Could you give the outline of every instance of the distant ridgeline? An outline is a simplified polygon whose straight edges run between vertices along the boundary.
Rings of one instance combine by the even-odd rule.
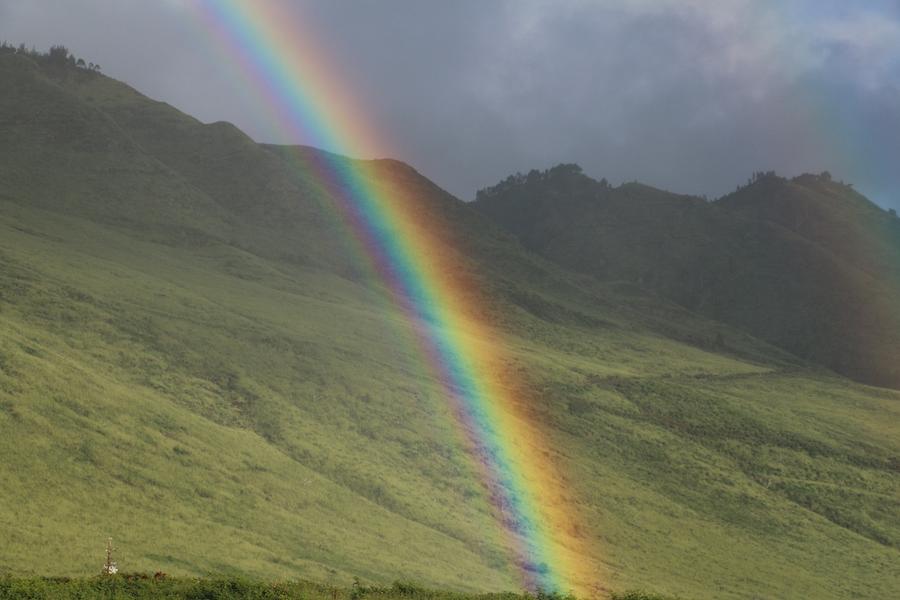
[[[68,50],[65,46],[59,45],[51,46],[48,52],[42,52],[34,48],[27,48],[25,44],[15,46],[5,41],[0,42],[0,54],[18,54],[26,56],[46,66],[71,67],[92,71],[99,72],[101,69],[100,65],[92,62],[86,62],[83,58],[77,57]]]
[[[532,169],[526,174],[518,172],[509,176],[498,184],[478,190],[476,194],[476,201],[488,200],[505,194],[527,185],[533,185],[543,182],[552,181],[559,185],[567,181],[578,183],[584,176],[581,166],[573,163],[562,163],[543,171]],[[609,188],[609,182],[604,178],[596,183],[602,188]]]
[[[829,172],[786,179],[771,172],[758,172],[732,193],[711,203],[700,197],[674,194],[634,182],[615,187],[584,175],[578,165],[562,164],[548,170],[517,174],[477,193],[475,207],[519,238],[525,246],[566,267],[609,281],[628,280],[704,315],[732,324],[805,358],[863,382],[900,388],[900,220],[894,210],[884,211],[845,183],[833,181]]]

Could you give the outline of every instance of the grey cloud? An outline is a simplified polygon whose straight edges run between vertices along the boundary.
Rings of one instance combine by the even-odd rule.
[[[284,1],[300,17],[315,23],[322,46],[356,94],[358,102],[391,140],[395,154],[461,197],[470,199],[478,187],[491,184],[511,172],[575,161],[589,173],[615,182],[636,179],[677,191],[715,196],[726,193],[756,169],[775,169],[786,174],[828,169],[884,204],[900,207],[900,175],[891,163],[900,155],[900,17],[893,2],[871,2],[857,9],[835,0],[762,3],[752,0],[514,1],[327,0]],[[177,6],[179,0],[153,3],[135,0],[27,1],[0,0],[0,37],[44,47],[59,41],[151,96],[169,102],[203,120],[231,120],[261,141],[272,137],[258,103]]]

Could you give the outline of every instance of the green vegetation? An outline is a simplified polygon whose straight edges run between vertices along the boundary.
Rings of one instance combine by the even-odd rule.
[[[43,65],[59,68],[76,68],[98,73],[101,69],[100,65],[87,62],[83,59],[71,54],[65,46],[59,45],[52,46],[46,54],[33,48],[27,48],[24,43],[17,46],[3,40],[0,44],[0,54],[13,55],[17,54],[26,57]]]
[[[500,600],[574,600],[569,596],[539,592],[535,594],[509,592],[472,594],[427,589],[405,582],[396,582],[390,586],[365,586],[356,581],[348,588],[334,587],[307,581],[264,582],[241,577],[188,579],[168,577],[160,572],[154,575],[135,573],[89,578],[0,578],[0,600],[91,600],[95,598],[104,600],[181,599],[226,600]],[[621,594],[613,594],[610,600],[678,600],[674,598],[634,591]]]
[[[548,170],[516,175],[478,193],[475,207],[514,235],[528,248],[561,265],[606,281],[629,281],[710,318],[726,322],[802,357],[869,384],[900,388],[900,221],[825,172],[787,180],[771,172],[758,172],[734,193],[713,202],[658,190],[635,182],[617,187],[586,177],[576,165],[560,165]]]
[[[0,55],[0,111],[9,134],[0,141],[0,570],[0,591],[34,588],[39,597],[83,597],[96,585],[199,590],[193,597],[211,597],[232,585],[271,589],[229,577],[319,581],[290,589],[311,598],[360,580],[379,587],[398,579],[466,593],[515,591],[520,585],[439,386],[417,352],[409,326],[359,264],[327,202],[293,161],[316,150],[261,147],[227,124],[204,125],[109,78],[79,69],[49,67],[20,54]],[[459,269],[474,273],[493,303],[478,306],[509,335],[510,372],[526,377],[534,396],[528,400],[583,517],[581,535],[597,568],[596,595],[631,589],[689,598],[888,598],[900,591],[900,473],[900,393],[853,383],[725,325],[698,316],[627,284],[571,274],[523,250],[517,241],[401,163],[376,162],[378,183],[414,191],[435,220],[454,232]],[[170,573],[166,582],[121,579],[58,582],[21,576],[83,577],[101,569],[106,536],[113,536],[122,570]]]
[[[107,600],[175,599],[233,600],[491,600],[569,600],[566,596],[540,593],[536,595],[509,593],[481,594],[466,594],[426,589],[405,582],[396,582],[389,587],[365,586],[356,582],[349,588],[334,587],[305,581],[295,581],[268,583],[239,577],[194,579],[172,578],[160,573],[153,575],[136,573],[123,575],[88,578],[0,578],[0,600],[44,599],[65,600],[90,600],[94,598]],[[634,596],[635,600],[665,600],[657,597]]]

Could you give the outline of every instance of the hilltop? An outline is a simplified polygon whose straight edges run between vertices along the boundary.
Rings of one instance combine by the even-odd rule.
[[[98,571],[107,535],[115,539],[124,570],[192,576],[210,573],[283,579],[301,577],[345,587],[355,577],[381,586],[397,579],[462,591],[516,590],[518,583],[471,460],[454,428],[452,411],[416,349],[414,334],[380,285],[363,268],[328,200],[303,165],[321,151],[259,145],[228,123],[205,124],[96,71],[4,53],[0,57],[0,389],[0,573],[80,576]],[[471,206],[451,196],[405,164],[385,159],[374,163],[370,183],[416,199],[415,210],[429,211],[440,246],[492,301],[477,305],[508,337],[511,371],[530,383],[529,411],[548,433],[548,448],[582,514],[581,536],[597,569],[594,593],[639,588],[696,598],[813,597],[889,598],[900,586],[895,569],[899,547],[898,393],[855,383],[739,329],[695,313],[620,276],[610,281],[566,270]]]
[[[525,247],[569,269],[592,275],[602,281],[627,281],[700,314],[732,325],[803,358],[868,384],[900,388],[900,218],[870,202],[848,185],[834,181],[828,173],[786,179],[771,173],[757,173],[746,185],[716,201],[675,194],[634,182],[614,187],[586,176],[575,165],[562,166],[513,178],[480,192],[474,207],[519,238]]]

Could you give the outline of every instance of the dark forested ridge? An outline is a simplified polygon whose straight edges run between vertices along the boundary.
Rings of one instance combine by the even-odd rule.
[[[817,362],[860,381],[883,386],[900,387],[900,220],[893,211],[882,210],[846,184],[833,181],[828,173],[786,179],[771,173],[756,173],[746,185],[716,201],[670,193],[635,182],[612,187],[605,180],[594,181],[574,165],[561,165],[551,170],[512,177],[480,192],[474,206],[520,239],[524,246],[568,268],[593,275],[603,281],[629,281],[709,317],[729,323],[811,361]]]

